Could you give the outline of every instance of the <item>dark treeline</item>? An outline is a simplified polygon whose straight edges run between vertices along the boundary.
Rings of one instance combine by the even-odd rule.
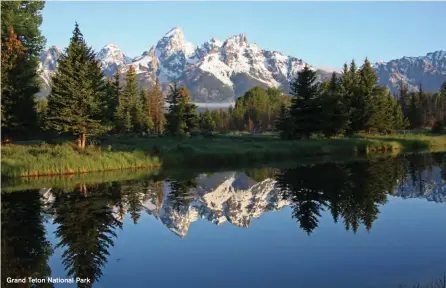
[[[79,147],[84,148],[88,137],[104,134],[120,134],[125,133],[179,135],[222,133],[230,131],[278,131],[284,139],[308,139],[314,134],[330,137],[364,131],[370,133],[391,133],[402,129],[433,127],[433,132],[444,132],[446,82],[438,93],[425,93],[421,86],[419,92],[408,92],[403,83],[395,99],[388,89],[379,85],[377,75],[367,58],[361,67],[357,67],[355,62],[345,66],[339,78],[334,72],[330,81],[318,84],[314,71],[307,67],[300,71],[290,87],[290,95],[284,94],[280,89],[255,87],[249,90],[227,110],[206,111],[199,115],[186,87],[171,83],[165,97],[158,81],[149,89],[141,89],[134,67],[130,66],[124,71],[117,70],[112,80],[104,77],[94,51],[86,42],[76,23],[69,45],[59,59],[58,68],[51,80],[51,92],[47,99],[35,101],[35,94],[39,91],[38,56],[44,45],[45,41],[38,28],[42,22],[41,10],[45,7],[43,2],[2,2],[2,59],[2,95],[1,112],[3,140],[45,137],[52,137],[61,134],[77,137]]]
[[[404,82],[401,82],[399,92],[396,97],[402,107],[403,113],[408,120],[412,129],[431,127],[433,128],[433,132],[444,133],[446,116],[446,82],[444,82],[439,92],[435,93],[426,93],[420,84],[418,92],[412,92],[408,91],[407,86]]]

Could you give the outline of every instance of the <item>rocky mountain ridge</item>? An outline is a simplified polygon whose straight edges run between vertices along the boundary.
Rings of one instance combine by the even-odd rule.
[[[182,28],[176,27],[167,33],[153,46],[138,57],[132,59],[123,53],[117,45],[108,44],[97,53],[97,58],[100,62],[106,76],[110,78],[119,66],[121,73],[121,81],[131,65],[135,68],[141,88],[153,87],[156,78],[160,81],[164,92],[170,83],[176,81],[186,84],[191,93],[194,102],[211,103],[230,103],[254,86],[271,87],[278,87],[288,92],[290,82],[304,66],[308,65],[315,70],[319,81],[329,79],[331,72],[314,67],[298,58],[285,55],[278,51],[271,51],[262,49],[255,44],[249,42],[246,34],[235,35],[223,41],[213,38],[198,46],[186,41]],[[440,50],[421,57],[405,57],[387,62],[377,62],[375,67],[381,83],[388,86],[392,91],[396,91],[401,79],[409,84],[409,88],[414,89],[421,83],[425,91],[437,91],[442,83],[446,78],[446,52]],[[39,96],[44,98],[49,92],[49,81],[57,66],[57,61],[62,51],[54,46],[42,52],[40,69],[42,80],[42,90]]]

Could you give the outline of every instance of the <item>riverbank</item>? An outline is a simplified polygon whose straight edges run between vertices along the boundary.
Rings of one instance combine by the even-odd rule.
[[[39,145],[9,145],[1,147],[1,177],[30,177],[39,176],[62,175],[83,174],[91,172],[144,168],[149,169],[155,169],[161,166],[161,162],[158,157],[148,155],[142,151],[135,149],[132,151],[108,151],[101,148],[103,147],[88,147],[83,152],[70,143],[59,145],[51,145],[47,144]]]
[[[284,141],[279,139],[274,135],[240,136],[228,136],[176,138],[170,137],[140,137],[127,135],[103,138],[100,145],[96,147],[89,147],[84,151],[79,150],[74,146],[67,143],[60,145],[9,145],[2,147],[1,173],[2,177],[18,177],[65,174],[80,174],[84,173],[135,168],[151,169],[162,166],[164,168],[192,165],[196,167],[213,165],[222,167],[267,161],[276,161],[297,159],[301,157],[307,157],[327,155],[343,155],[348,156],[417,151],[446,150],[446,135],[438,136],[408,134],[410,135],[398,135],[376,136],[360,135],[350,138],[328,139],[314,139],[303,141]]]

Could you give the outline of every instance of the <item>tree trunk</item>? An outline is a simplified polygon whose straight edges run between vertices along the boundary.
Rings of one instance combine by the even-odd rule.
[[[86,139],[86,137],[87,139],[86,134],[81,134],[81,149],[85,149]]]
[[[82,149],[82,135],[79,135],[77,140],[76,140],[78,148]]]

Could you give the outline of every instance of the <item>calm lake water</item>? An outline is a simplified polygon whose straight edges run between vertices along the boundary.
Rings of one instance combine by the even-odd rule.
[[[1,241],[2,287],[28,287],[7,283],[6,277],[19,278],[32,276],[36,278],[90,278],[93,284],[40,284],[36,287],[300,287],[385,288],[412,287],[419,282],[425,284],[434,279],[443,278],[446,268],[446,154],[436,153],[357,161],[304,165],[296,163],[285,168],[264,168],[204,173],[177,171],[143,179],[93,184],[81,184],[72,189],[44,188],[2,194],[1,211],[2,232]]]

